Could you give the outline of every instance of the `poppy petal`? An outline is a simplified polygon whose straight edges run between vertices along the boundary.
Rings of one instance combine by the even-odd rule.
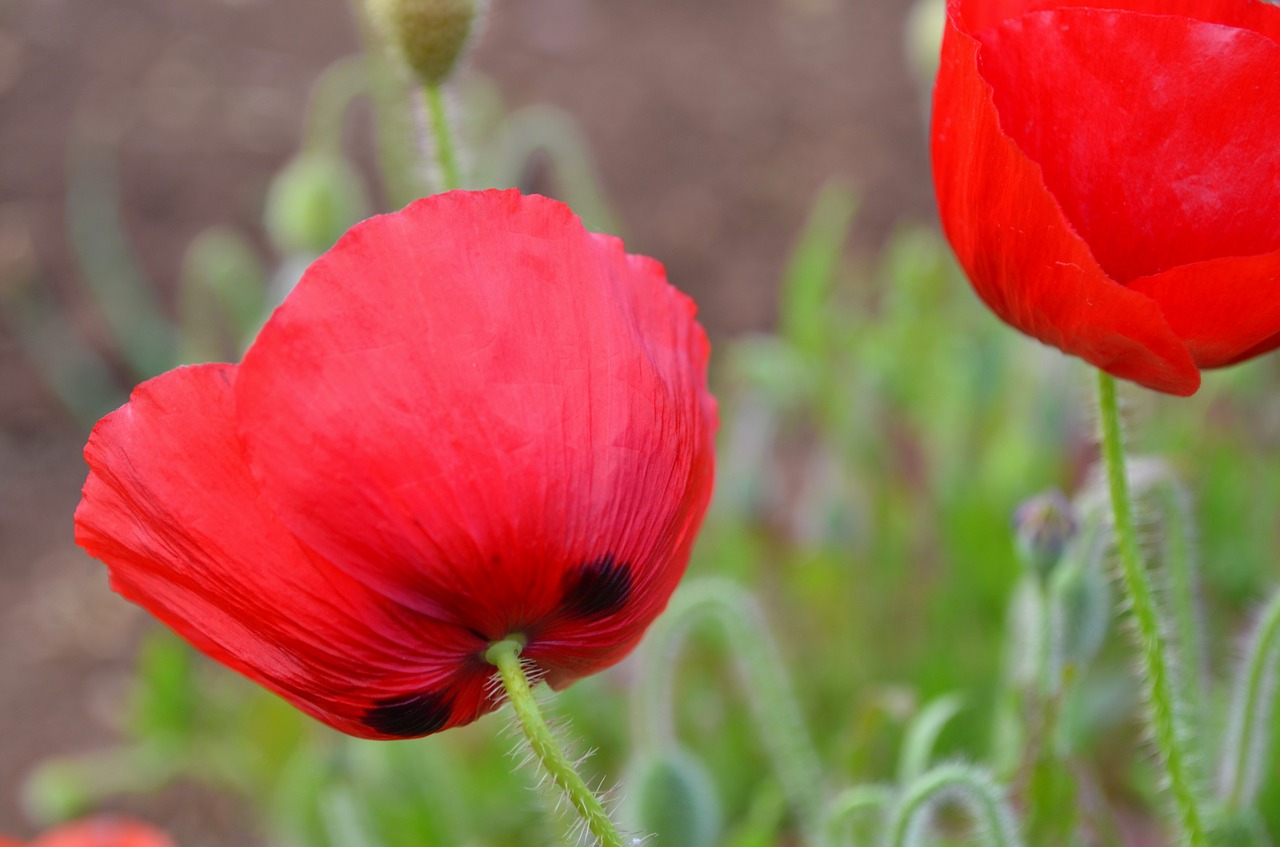
[[[949,12],[958,27],[970,35],[995,27],[1006,20],[1033,12],[1055,9],[1080,8],[1102,8],[1106,10],[1179,17],[1209,23],[1250,30],[1280,43],[1280,9],[1262,0],[1108,0],[1101,4],[1096,0],[983,0],[976,2],[949,0]]]
[[[991,87],[979,72],[980,43],[956,26],[958,2],[952,0],[934,101],[932,156],[935,184],[944,230],[976,291],[996,314],[1015,328],[1116,375],[1165,392],[1187,395],[1199,388],[1200,375],[1190,354],[1171,328],[1156,301],[1109,279],[1047,188],[1040,167],[1004,132]]]
[[[32,843],[31,847],[173,847],[173,842],[167,835],[148,825],[123,819],[110,817],[99,817],[68,824],[49,831]],[[0,838],[0,847],[10,843]]]
[[[1221,367],[1243,361],[1275,348],[1280,334],[1280,250],[1266,255],[1216,259],[1178,267],[1157,275],[1134,280],[1128,287],[1157,301],[1173,329],[1184,340],[1198,365],[1203,368]]]
[[[77,543],[110,566],[113,588],[143,606],[201,650],[278,693],[311,715],[347,733],[369,737],[396,737],[407,726],[427,732],[468,721],[492,707],[482,689],[490,673],[479,656],[486,644],[469,633],[395,606],[302,548],[264,503],[246,465],[234,422],[232,389],[238,370],[232,365],[206,365],[175,370],[138,386],[127,405],[98,422],[84,452],[91,469],[75,519]],[[435,697],[434,711],[418,707],[416,725],[403,702]],[[402,704],[397,722],[389,705]]]
[[[591,235],[564,204],[512,191],[440,194],[357,226],[311,268],[247,353],[235,388],[239,426],[252,471],[276,514],[305,545],[396,603],[495,641],[519,631],[531,639],[527,652],[559,683],[620,658],[664,605],[687,561],[689,547],[710,493],[715,408],[704,383],[708,346],[690,300],[669,287],[657,262],[626,255],[617,239]]]
[[[1250,30],[1162,14],[1146,15],[1108,9],[1071,8],[1027,14],[975,35],[983,45],[978,57],[982,77],[991,85],[1002,129],[1042,171],[1045,185],[1108,275],[1122,284],[1182,265],[1228,256],[1248,256],[1280,251],[1280,191],[1258,191],[1258,185],[1280,186],[1280,43]],[[1099,56],[1105,56],[1105,71],[1099,72]]]

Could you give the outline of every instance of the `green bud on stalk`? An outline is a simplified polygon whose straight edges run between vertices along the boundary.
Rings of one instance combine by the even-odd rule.
[[[700,761],[684,750],[674,749],[662,753],[644,756],[632,769],[629,816],[643,834],[656,836],[656,841],[667,847],[714,847],[720,840],[722,821],[720,803],[712,777]]]
[[[367,9],[374,23],[399,57],[403,60],[424,85],[437,86],[451,76],[478,28],[477,23],[484,13],[484,0],[367,0]]]
[[[286,165],[275,177],[268,192],[265,213],[265,224],[273,244],[284,254],[318,255],[331,247],[350,226],[368,216],[368,203],[362,179],[343,158],[320,153],[303,153]]]
[[[1055,489],[1036,496],[1022,504],[1016,511],[1014,519],[1017,550],[1024,565],[1041,580],[1047,579],[1060,560],[1067,545],[1076,532],[1077,523],[1072,505],[1063,493]]]

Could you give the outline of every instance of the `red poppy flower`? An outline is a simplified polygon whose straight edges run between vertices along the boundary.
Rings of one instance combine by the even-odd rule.
[[[81,821],[56,828],[45,833],[29,845],[29,847],[173,847],[173,842],[164,834],[148,825],[119,818],[103,817]],[[24,847],[23,843],[0,836],[0,847]]]
[[[1255,0],[1059,0],[950,0],[933,113],[933,170],[944,230],[979,295],[1002,319],[1022,331],[1114,374],[1164,392],[1187,395],[1198,389],[1201,369],[1237,363],[1280,346],[1280,9]]]
[[[715,404],[705,384],[709,347],[690,300],[670,286],[658,262],[625,253],[619,239],[588,233],[565,205],[544,198],[494,191],[443,194],[358,225],[312,265],[239,364],[179,368],[137,387],[127,405],[99,421],[84,452],[91,469],[76,516],[77,542],[109,566],[114,589],[141,604],[204,652],[284,696],[305,712],[345,732],[371,738],[415,737],[469,722],[495,707],[483,654],[490,643],[518,633],[529,641],[523,655],[555,688],[621,660],[664,607],[684,569],[712,488]]]

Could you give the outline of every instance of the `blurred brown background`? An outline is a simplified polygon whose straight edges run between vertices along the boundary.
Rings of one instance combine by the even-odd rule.
[[[903,47],[908,0],[496,0],[469,70],[490,77],[510,109],[535,102],[559,105],[578,121],[592,146],[604,190],[631,250],[661,258],[675,284],[694,295],[713,338],[770,327],[775,286],[790,244],[819,185],[836,176],[856,186],[863,201],[852,249],[873,251],[899,219],[926,220],[932,215],[922,93],[908,72]],[[0,8],[0,291],[31,283],[50,293],[71,328],[112,361],[99,312],[85,291],[65,216],[69,146],[77,138],[117,148],[121,219],[142,270],[157,284],[169,310],[184,251],[196,233],[216,224],[231,224],[266,250],[260,222],[269,179],[296,150],[309,85],[325,65],[360,48],[347,5],[297,0],[5,0]],[[78,454],[85,434],[45,386],[9,321],[0,321],[0,833],[32,834],[18,799],[23,775],[44,756],[91,748],[109,738],[143,616],[107,591],[105,573],[71,545],[71,519],[84,473]],[[201,799],[189,815],[235,819],[235,810]],[[208,823],[185,828],[178,822],[181,844],[197,847]],[[351,143],[358,153],[369,148],[365,129],[353,125]]]

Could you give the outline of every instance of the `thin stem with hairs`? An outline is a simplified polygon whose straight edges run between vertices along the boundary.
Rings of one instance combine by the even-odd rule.
[[[1148,703],[1150,728],[1157,753],[1165,766],[1180,829],[1186,843],[1192,847],[1204,847],[1208,844],[1186,733],[1183,727],[1171,645],[1167,641],[1151,580],[1141,556],[1131,502],[1115,379],[1099,370],[1098,381],[1099,410],[1103,457],[1108,480],[1122,584],[1139,644],[1139,656]]]
[[[586,784],[556,740],[540,711],[519,656],[525,645],[520,638],[508,638],[491,644],[485,654],[485,659],[497,668],[500,679],[523,732],[537,761],[552,780],[562,791],[600,847],[624,847],[626,842],[596,796]]]

